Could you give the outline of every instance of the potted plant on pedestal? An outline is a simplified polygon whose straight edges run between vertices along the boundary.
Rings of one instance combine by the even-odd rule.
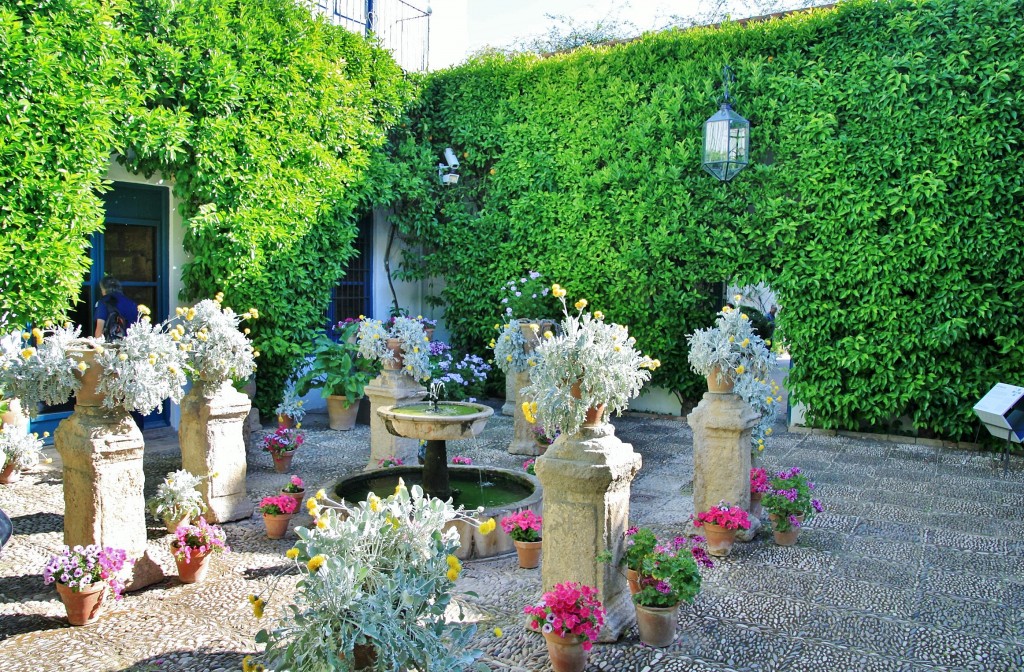
[[[207,477],[194,475],[186,470],[177,470],[166,475],[164,479],[157,487],[156,494],[146,503],[154,518],[162,520],[171,534],[175,534],[180,526],[185,525],[206,511],[207,507],[200,492],[196,488]]]
[[[268,538],[273,539],[283,538],[287,533],[290,520],[292,516],[298,509],[298,505],[294,498],[283,494],[264,498],[260,502],[258,509],[262,514]]]
[[[706,539],[708,553],[715,556],[728,556],[734,544],[737,530],[741,529],[745,530],[751,528],[747,512],[739,507],[720,500],[718,505],[712,507],[707,511],[699,512],[694,519],[694,526],[703,528]]]
[[[297,396],[304,396],[313,388],[319,387],[321,395],[327,400],[330,428],[343,431],[351,430],[355,425],[358,404],[364,395],[364,388],[380,372],[380,363],[360,356],[354,339],[361,321],[349,319],[339,323],[333,328],[334,339],[322,333],[314,339],[311,360],[302,376],[296,381],[295,388]]]
[[[357,348],[360,355],[368,360],[381,362],[383,369],[402,372],[418,382],[427,381],[430,376],[430,365],[428,353],[429,340],[426,335],[421,320],[398,316],[390,319],[386,325],[379,320],[365,319],[359,322],[357,333]]]
[[[289,472],[295,451],[304,444],[304,435],[300,430],[279,426],[275,432],[264,437],[263,450],[270,454],[274,462],[275,470],[279,473]]]
[[[178,528],[171,546],[178,570],[179,580],[183,583],[194,583],[204,580],[209,568],[210,556],[215,553],[231,551],[226,542],[226,535],[219,526],[208,524],[204,518],[200,517],[195,525],[184,525]]]
[[[733,392],[738,379],[744,375],[765,382],[775,367],[775,357],[766,344],[752,328],[749,316],[742,309],[726,305],[719,313],[714,326],[698,330],[687,336],[690,349],[688,358],[692,371],[707,378],[709,391],[719,393]],[[733,298],[737,305],[742,297],[738,295]]]
[[[640,564],[640,591],[632,597],[636,606],[637,624],[641,641],[653,647],[665,647],[674,642],[679,608],[682,602],[692,603],[701,588],[701,576],[697,565],[711,567],[711,562],[696,536],[691,542],[682,537],[678,537],[669,542],[657,543],[653,551],[644,556]]]
[[[55,583],[65,607],[70,625],[78,626],[92,623],[98,616],[108,586],[115,600],[119,600],[124,587],[120,574],[130,564],[124,550],[94,545],[78,546],[72,548],[65,546],[61,552],[51,557],[42,571],[45,584]]]
[[[542,543],[541,539],[542,517],[527,509],[502,518],[500,522],[503,531],[511,537],[517,551],[520,568],[533,569],[539,565]]]
[[[544,634],[553,669],[557,672],[581,672],[585,669],[589,652],[604,622],[604,611],[598,598],[596,588],[572,582],[565,582],[555,585],[550,592],[544,593],[541,605],[524,607],[524,613],[529,616],[529,627]]]
[[[783,546],[791,546],[796,543],[801,526],[823,510],[821,503],[816,499],[811,497],[811,491],[815,488],[814,483],[809,481],[799,468],[795,467],[775,473],[769,480],[769,488],[763,498],[764,509],[768,511],[776,544]]]
[[[2,462],[0,472],[0,483],[4,484],[13,483],[20,479],[21,472],[31,468],[43,460],[42,451],[43,442],[36,433],[29,434],[19,427],[4,425],[0,431],[0,458]]]

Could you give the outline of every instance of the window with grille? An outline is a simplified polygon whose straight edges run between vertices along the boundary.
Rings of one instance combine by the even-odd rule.
[[[373,217],[371,213],[363,217],[358,224],[358,234],[352,245],[357,253],[351,258],[343,276],[333,289],[331,302],[327,317],[330,325],[347,318],[357,318],[361,315],[370,315],[372,311],[372,241]]]

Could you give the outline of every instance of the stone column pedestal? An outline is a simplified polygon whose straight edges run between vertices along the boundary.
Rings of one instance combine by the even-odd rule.
[[[247,420],[251,406],[250,398],[233,388],[229,380],[218,384],[196,383],[181,401],[180,408],[179,441],[182,453],[182,467],[196,476],[208,476],[198,487],[209,510],[204,514],[208,521],[220,523],[249,518],[255,506],[248,497],[246,487],[247,463],[246,456]]]
[[[544,490],[543,512],[542,583],[545,592],[563,581],[574,581],[595,587],[608,616],[597,641],[615,641],[635,621],[635,611],[624,575],[617,568],[624,551],[624,541],[629,519],[630,484],[641,466],[641,456],[614,435],[614,426],[606,423],[593,426],[584,426],[576,435],[559,437],[536,462],[535,470]],[[599,562],[595,556],[608,549],[613,557],[610,563]]]
[[[514,434],[513,439],[508,448],[508,453],[516,455],[536,456],[541,454],[541,448],[536,443],[533,429],[534,425],[527,421],[522,409],[523,403],[529,400],[522,394],[522,390],[530,384],[529,370],[518,373],[510,373],[510,378],[514,381],[515,389],[515,399],[513,412],[514,422]]]
[[[129,558],[135,559],[131,577],[126,583],[126,590],[136,590],[164,579],[163,571],[146,551],[146,538],[143,460],[144,443],[142,434],[129,414],[121,409],[113,411],[97,406],[78,405],[72,415],[61,422],[55,431],[55,446],[62,459],[64,499],[64,543],[70,546],[95,544],[125,549]]]
[[[500,411],[502,415],[509,416],[514,416],[517,389],[515,381],[515,376],[514,372],[510,372],[506,375],[505,398],[505,402]]]
[[[377,409],[391,405],[413,403],[426,398],[427,390],[408,376],[396,370],[384,369],[378,377],[365,387],[364,392],[370,400],[370,456],[365,470],[376,469],[379,461],[385,458],[394,457],[400,458],[405,465],[416,465],[420,440],[395,436],[389,433],[383,421],[377,413]]]
[[[750,493],[749,472],[751,467],[750,448],[751,432],[759,420],[757,413],[736,394],[706,392],[697,407],[686,418],[693,431],[694,457],[693,504],[695,513],[704,511],[724,500],[745,510],[750,509]],[[752,516],[750,529],[737,531],[737,540],[751,541],[762,523]]]

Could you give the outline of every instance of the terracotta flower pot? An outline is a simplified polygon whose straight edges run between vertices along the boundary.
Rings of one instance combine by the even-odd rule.
[[[212,552],[209,551],[202,554],[193,553],[188,560],[181,559],[175,554],[175,561],[180,582],[188,584],[199,582],[205,580],[211,560]],[[172,552],[176,552],[178,548],[177,544],[172,544]]]
[[[83,362],[89,367],[82,373],[76,367],[75,372],[76,377],[80,379],[82,383],[81,387],[75,396],[75,405],[86,407],[100,407],[106,396],[97,391],[98,386],[102,372],[102,367],[95,360],[96,352],[91,349],[68,348],[68,352],[74,360]],[[104,347],[112,347],[108,345]]]
[[[0,473],[0,483],[5,484],[15,483],[21,479],[21,472],[16,468],[16,464],[13,462],[7,462]]]
[[[787,531],[781,532],[776,529],[778,518],[775,514],[769,514],[774,538],[776,544],[782,546],[792,546],[796,544],[801,528],[792,526]],[[804,516],[802,515],[796,517],[801,524],[804,520]]]
[[[706,539],[707,552],[711,555],[719,557],[724,557],[729,555],[735,542],[736,530],[727,529],[719,525],[710,523],[703,523],[704,535]]]
[[[282,488],[281,494],[290,497],[296,501],[296,512],[302,511],[302,506],[305,494],[305,490],[304,488],[297,492],[289,492],[283,489]]]
[[[519,563],[519,567],[525,569],[534,569],[539,566],[542,548],[542,541],[531,542],[512,540],[517,551]]]
[[[106,591],[107,584],[103,583],[93,584],[79,591],[75,591],[63,584],[58,582],[56,587],[65,607],[69,623],[74,626],[79,626],[91,623],[98,617]]]
[[[709,392],[716,393],[733,393],[735,381],[731,379],[728,380],[723,377],[720,382],[718,376],[720,368],[716,366],[712,370],[710,374],[706,376],[707,383]]]
[[[595,426],[601,424],[606,406],[606,404],[601,404],[595,407],[591,407],[587,409],[584,423],[582,424],[589,426]]]
[[[632,596],[640,592],[639,579],[639,573],[635,570],[628,568],[626,570],[627,585]]]
[[[268,514],[264,513],[263,518],[265,525],[268,538],[273,539],[281,539],[287,534],[289,527],[290,520],[293,514]]]
[[[354,429],[359,408],[359,403],[357,400],[346,408],[345,405],[347,398],[343,395],[331,395],[327,397],[327,406],[329,421],[329,425],[332,430],[347,431]]]
[[[295,450],[279,453],[272,453],[272,457],[274,462],[274,468],[277,473],[288,473],[291,469],[291,465]]]
[[[669,646],[675,640],[679,605],[668,607],[649,607],[636,604],[636,616],[640,640],[647,645],[658,648]]]
[[[393,357],[392,361],[382,361],[383,368],[390,370],[402,370],[404,363],[404,354],[401,345],[400,339],[394,338],[387,338],[386,345],[391,352]]]
[[[373,669],[376,663],[378,655],[376,647],[371,644],[357,644],[353,646],[354,669],[358,671],[363,670],[369,670]]]
[[[279,414],[277,417],[279,427],[291,428],[295,428],[296,424],[297,424],[294,418],[291,416],[283,414]]]
[[[750,494],[750,507],[748,512],[751,517],[761,518],[763,511],[762,504],[763,492],[756,492],[752,491]]]
[[[164,517],[163,520],[167,530],[171,534],[175,534],[180,527],[190,524],[190,516],[186,515],[178,519],[172,519],[168,517]]]
[[[555,633],[543,633],[554,672],[582,672],[586,668],[589,652],[583,649],[582,642],[578,637],[572,636],[567,638]]]

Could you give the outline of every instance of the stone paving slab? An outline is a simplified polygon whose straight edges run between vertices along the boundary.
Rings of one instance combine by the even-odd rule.
[[[1007,475],[995,456],[945,447],[892,443],[865,438],[789,432],[779,424],[762,461],[770,470],[800,465],[816,482],[827,511],[808,525],[795,548],[775,547],[767,530],[704,573],[705,587],[693,606],[680,609],[678,639],[664,650],[641,645],[634,626],[617,643],[595,646],[588,670],[610,672],[799,672],[820,670],[898,672],[1024,670],[1024,460],[1014,457]],[[68,628],[55,590],[42,584],[41,569],[48,556],[62,546],[63,505],[59,459],[11,486],[0,486],[0,506],[13,517],[16,535],[0,559],[0,668],[5,672],[64,670],[200,671],[239,670],[242,656],[258,652],[252,636],[281,613],[297,577],[288,575],[277,583],[263,622],[254,619],[245,596],[264,589],[287,564],[282,554],[296,539],[268,540],[258,516],[225,526],[233,553],[216,557],[206,582],[186,586],[177,581],[166,532],[153,520],[148,531],[150,552],[170,576],[162,583],[108,605],[96,625]],[[513,556],[466,562],[456,590],[464,619],[480,624],[476,640],[490,669],[511,672],[546,672],[550,670],[543,638],[524,629],[521,607],[540,598],[540,571],[519,569]],[[692,433],[681,418],[615,418],[617,434],[643,456],[644,465],[632,487],[631,520],[665,535],[681,534],[691,513]],[[343,433],[326,430],[326,418],[313,414],[306,420],[307,441],[294,460],[294,469],[314,491],[362,469],[369,453],[367,426]],[[450,443],[449,454],[470,456],[475,463],[518,469],[524,458],[505,452],[513,434],[510,419],[496,415],[479,439]],[[146,432],[146,495],[150,496],[164,473],[181,466],[176,436],[165,430]],[[253,444],[248,451],[248,492],[254,502],[277,491],[288,477],[274,472],[270,458]],[[295,523],[310,524],[304,512]]]

